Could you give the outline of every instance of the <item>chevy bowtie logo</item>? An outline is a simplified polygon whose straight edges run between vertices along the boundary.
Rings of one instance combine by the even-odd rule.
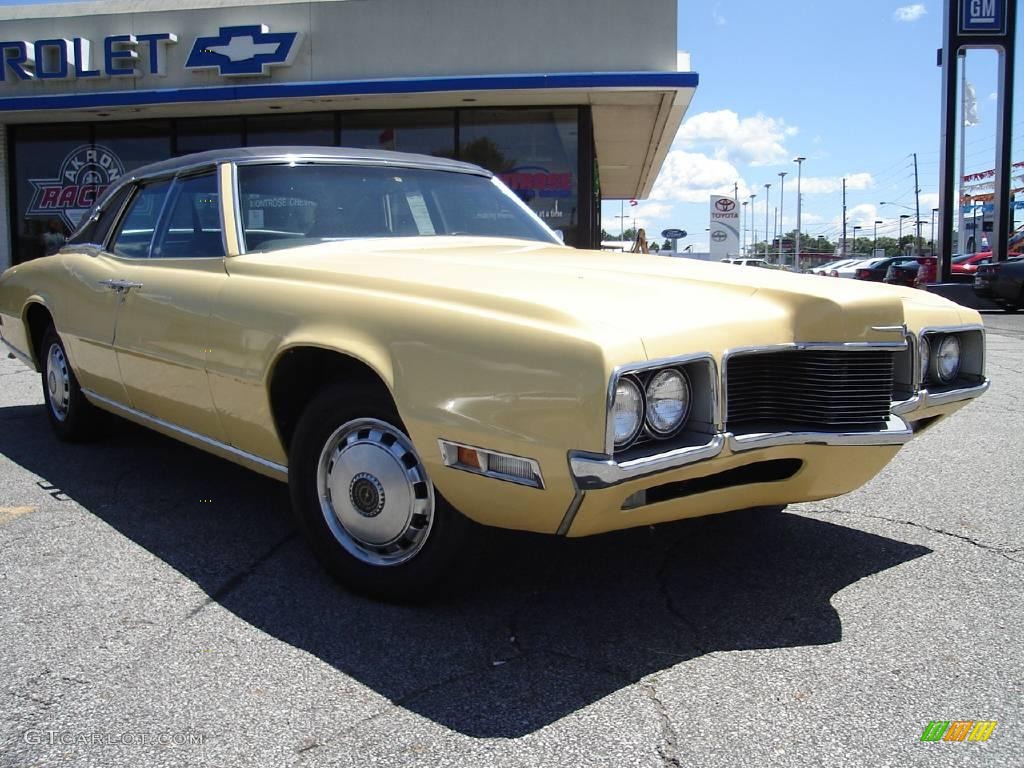
[[[186,69],[200,69],[217,68],[222,76],[255,76],[268,74],[268,67],[290,65],[298,50],[300,33],[295,32],[281,33],[271,33],[266,25],[220,27],[218,36],[200,37],[196,39],[186,63]]]

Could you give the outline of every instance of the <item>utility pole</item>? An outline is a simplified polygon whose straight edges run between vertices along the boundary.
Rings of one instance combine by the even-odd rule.
[[[756,230],[755,207],[756,192],[750,195],[750,211],[749,218],[751,233],[751,241],[749,253],[752,256],[756,254]]]
[[[843,212],[842,217],[843,221],[842,234],[842,256],[847,256],[847,214],[846,191],[846,180],[844,176],[842,180],[842,208]]]
[[[915,257],[921,257],[921,234],[920,205],[920,190],[918,176],[917,152],[913,154],[914,165],[915,187]]]
[[[780,195],[779,218],[779,265],[783,265],[785,260],[784,255],[783,239],[784,239],[783,227],[784,191],[784,178],[788,173],[784,171],[778,174],[780,178]]]
[[[794,159],[798,166],[798,185],[797,192],[798,196],[797,207],[797,226],[794,261],[794,271],[800,272],[801,231],[801,211],[802,205],[801,192],[802,163],[806,158],[801,156]]]

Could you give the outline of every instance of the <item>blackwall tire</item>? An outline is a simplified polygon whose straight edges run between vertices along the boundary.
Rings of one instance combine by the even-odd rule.
[[[101,433],[102,412],[90,403],[83,394],[73,371],[63,342],[51,324],[44,333],[39,350],[39,358],[45,410],[53,431],[60,440],[68,442],[84,442],[96,439]]]
[[[365,596],[396,602],[417,602],[435,596],[439,583],[468,545],[474,526],[437,493],[388,396],[375,387],[363,385],[344,386],[334,385],[322,389],[307,406],[296,427],[289,458],[289,484],[293,511],[300,531],[323,566],[346,587]]]

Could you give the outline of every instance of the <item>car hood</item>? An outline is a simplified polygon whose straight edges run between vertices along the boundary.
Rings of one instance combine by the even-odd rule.
[[[879,284],[790,273],[784,271],[649,255],[579,250],[566,247],[493,238],[437,237],[429,238],[350,240],[230,258],[228,272],[371,290],[424,302],[447,304],[456,310],[500,315],[521,323],[550,324],[605,341],[610,336],[639,338],[649,358],[663,357],[698,348],[713,351],[736,347],[738,329],[745,346],[796,341],[896,341],[892,331],[876,331],[873,327],[898,326],[906,321],[905,301],[947,305],[940,297]]]

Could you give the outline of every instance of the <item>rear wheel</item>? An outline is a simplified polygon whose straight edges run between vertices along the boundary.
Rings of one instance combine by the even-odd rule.
[[[84,396],[69,362],[64,344],[51,323],[45,331],[39,350],[39,358],[42,371],[41,378],[46,412],[53,429],[59,439],[70,442],[79,442],[95,439],[98,435],[102,414]]]
[[[386,600],[413,601],[428,597],[465,546],[473,524],[448,504],[435,489],[389,398],[370,386],[328,386],[314,397],[299,420],[292,442],[289,479],[293,510],[299,527],[313,551],[329,572],[354,591]]]

